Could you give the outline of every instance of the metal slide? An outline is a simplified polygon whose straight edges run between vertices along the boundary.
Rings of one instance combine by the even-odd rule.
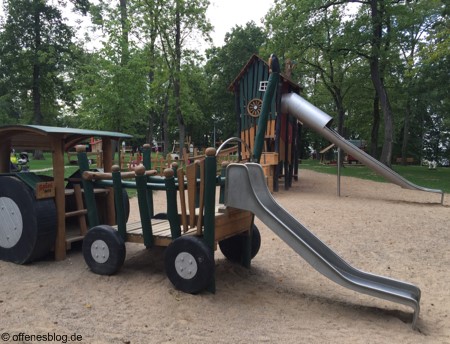
[[[371,169],[391,182],[398,185],[403,188],[407,189],[416,190],[441,194],[441,204],[443,204],[444,194],[442,190],[422,187],[410,182],[391,169],[349,142],[329,127],[332,121],[331,117],[298,95],[293,93],[289,93],[282,96],[282,112],[290,114],[328,140],[336,145]]]
[[[412,307],[414,311],[412,325],[414,329],[419,313],[421,292],[419,288],[411,284],[364,272],[354,268],[347,263],[299,222],[295,219],[274,200],[267,186],[262,168],[259,164],[248,163],[244,164],[230,164],[227,168],[226,176],[225,201],[226,206],[250,211],[256,216],[314,268],[322,274],[338,284],[355,291]]]

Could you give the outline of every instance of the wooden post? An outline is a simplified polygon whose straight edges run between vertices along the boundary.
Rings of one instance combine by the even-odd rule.
[[[11,145],[11,141],[9,140],[1,140],[0,143],[0,173],[9,173],[10,171],[10,159]]]
[[[135,170],[136,178],[136,183],[138,198],[139,209],[141,220],[142,229],[144,241],[144,245],[149,249],[153,244],[153,236],[150,216],[147,196],[147,177],[145,174],[145,167],[142,165],[138,165]]]
[[[147,171],[152,169],[151,162],[151,147],[149,143],[143,145],[143,164],[145,168]],[[149,209],[150,217],[151,219],[154,215],[153,194],[152,190],[147,190],[147,194]],[[149,178],[148,176],[147,180],[147,182]]]
[[[166,191],[167,205],[167,216],[170,224],[172,239],[175,239],[181,236],[180,220],[178,215],[177,198],[177,189],[175,184],[174,173],[173,169],[168,168],[164,170]],[[190,214],[190,216],[196,216],[194,211],[194,215]]]
[[[102,138],[103,162],[103,167],[105,172],[111,172],[113,163],[113,158],[112,143],[110,138]],[[106,202],[107,216],[106,220],[109,225],[115,225],[115,217],[114,194],[112,188],[108,188],[109,191],[106,197]]]
[[[94,192],[94,187],[92,182],[82,178],[82,183],[84,191],[84,197],[86,205],[88,218],[89,228],[99,225],[99,221],[97,209]],[[81,172],[88,171],[89,169],[89,165],[86,153],[86,147],[83,145],[77,145],[76,147],[78,162],[79,167]]]
[[[112,176],[114,192],[116,212],[118,232],[125,242],[126,240],[126,223],[124,207],[122,195],[123,195],[121,174],[119,165],[114,165],[112,168]]]
[[[63,260],[66,258],[66,254],[65,209],[65,197],[64,166],[64,157],[63,140],[58,136],[54,136],[52,139],[53,172],[55,189],[55,200],[57,216],[57,230],[55,244],[55,261]]]
[[[214,258],[215,234],[215,214],[216,180],[216,172],[217,168],[216,161],[216,148],[207,148],[205,152],[206,156],[205,161],[205,189],[204,196],[205,200],[204,219],[204,239],[210,250]],[[215,293],[215,273],[213,270],[213,276],[212,281],[208,289],[211,292]]]

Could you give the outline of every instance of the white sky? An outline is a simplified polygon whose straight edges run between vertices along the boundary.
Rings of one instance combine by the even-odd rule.
[[[224,38],[226,33],[231,31],[231,28],[237,25],[243,26],[248,22],[253,20],[257,25],[261,25],[261,20],[269,10],[273,4],[273,0],[210,0],[210,5],[207,11],[207,16],[211,23],[214,27],[214,31],[211,35],[214,46],[222,46],[224,43]]]

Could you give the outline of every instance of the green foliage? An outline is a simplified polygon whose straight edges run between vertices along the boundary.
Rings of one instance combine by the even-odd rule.
[[[275,52],[283,64],[289,57],[295,66],[290,79],[304,86],[304,97],[335,118],[334,125],[341,124],[344,137],[371,140],[375,151],[379,153],[385,136],[382,115],[378,132],[376,121],[375,91],[370,68],[374,55],[379,59],[382,82],[389,96],[393,115],[393,158],[403,155],[417,159],[441,159],[450,157],[450,112],[448,83],[450,30],[448,2],[437,0],[398,1],[277,0],[265,18],[265,31],[253,22],[233,28],[227,33],[223,47],[213,47],[202,53],[197,50],[209,40],[211,25],[206,19],[207,0],[123,0],[115,2],[79,0],[4,0],[5,19],[0,25],[0,121],[5,124],[41,122],[45,124],[122,131],[135,135],[135,145],[154,140],[170,142],[184,132],[197,145],[211,145],[215,126],[217,140],[223,140],[237,133],[234,97],[228,88],[253,53],[265,58]],[[70,7],[82,14],[89,13],[93,25],[85,34],[88,41],[94,36],[102,38],[95,50],[75,45],[75,27],[70,27],[62,17],[63,9]],[[380,19],[383,30],[379,43],[374,41],[369,3],[376,3],[383,15]],[[307,131],[303,136],[303,152],[306,156],[310,148],[319,149],[328,144],[317,135]],[[41,120],[37,113],[37,102],[40,106]]]
[[[15,0],[13,1],[5,1],[6,20],[0,32],[0,111],[6,123],[15,123],[19,122],[28,123],[53,124],[64,106],[70,106],[72,101],[70,89],[71,85],[68,73],[68,68],[73,62],[73,29],[65,23],[60,9],[46,1],[28,0]],[[42,113],[38,113],[38,104]]]

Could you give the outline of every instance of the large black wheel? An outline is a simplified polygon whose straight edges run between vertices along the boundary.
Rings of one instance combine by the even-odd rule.
[[[124,262],[126,254],[126,249],[124,241],[117,231],[107,225],[99,225],[89,230],[83,240],[83,245],[82,249],[84,258],[86,263],[93,272],[100,275],[111,275],[116,273],[120,269]]]
[[[243,257],[245,250],[246,235],[242,234],[240,235],[236,235],[232,237],[226,239],[219,242],[219,246],[221,251],[228,260],[235,262],[242,263]],[[252,259],[256,256],[259,251],[261,243],[261,238],[260,233],[257,227],[253,223],[252,227],[251,246],[251,257]]]
[[[194,294],[204,290],[212,281],[214,274],[214,259],[213,254],[210,249],[202,239],[194,236],[185,236],[175,239],[167,248],[164,256],[166,273],[169,279],[176,288],[184,292]]]
[[[13,262],[19,264],[25,264],[39,259],[48,254],[55,242],[57,221],[56,218],[56,207],[53,199],[36,200],[32,189],[23,182],[17,178],[12,176],[0,176],[0,259]]]

